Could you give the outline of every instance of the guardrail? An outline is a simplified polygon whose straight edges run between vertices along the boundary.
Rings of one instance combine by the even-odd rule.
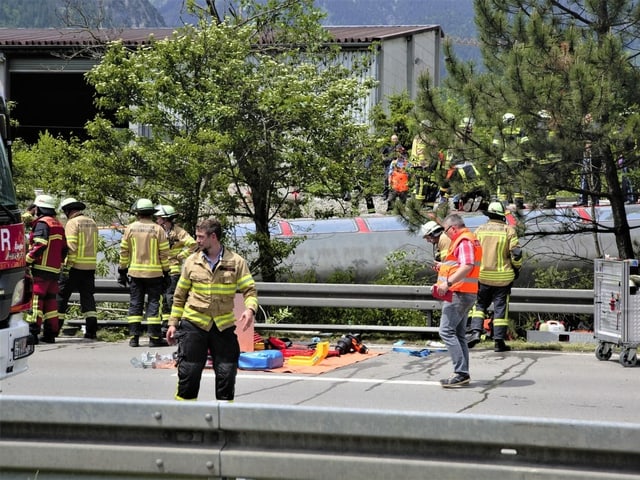
[[[376,326],[357,325],[357,330],[362,331],[417,333],[437,333],[437,327],[431,326],[431,315],[433,311],[441,309],[442,302],[434,299],[429,286],[407,286],[360,284],[290,283],[274,283],[258,282],[257,286],[260,304],[264,306],[364,308],[407,309],[420,310],[426,313],[426,327]],[[593,315],[594,291],[586,289],[531,289],[513,288],[509,310],[516,313],[521,312]],[[119,286],[115,280],[96,280],[96,297],[97,302],[126,303],[130,300],[128,291]],[[257,323],[256,328],[261,330],[324,331],[346,331],[355,329],[353,325],[318,325]],[[126,322],[107,321],[100,324],[109,326],[126,325]],[[71,300],[78,301],[78,296],[74,293]],[[67,322],[72,325],[79,322],[72,320]]]
[[[497,416],[260,405],[251,404],[74,398],[40,398],[25,396],[1,396],[0,401],[0,461],[4,477],[21,478],[127,479],[133,477],[151,479],[245,478],[252,479],[312,479],[345,478],[356,480],[387,478],[488,479],[607,479],[635,478],[640,464],[640,424],[612,423]]]

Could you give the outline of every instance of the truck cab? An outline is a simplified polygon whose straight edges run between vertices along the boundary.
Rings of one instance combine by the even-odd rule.
[[[17,203],[11,168],[8,111],[4,98],[0,97],[0,180],[0,379],[26,371],[28,367],[27,357],[33,353],[34,348],[27,323],[23,319],[23,312],[31,308],[32,281],[27,269],[25,256],[26,252],[25,229],[20,209]]]

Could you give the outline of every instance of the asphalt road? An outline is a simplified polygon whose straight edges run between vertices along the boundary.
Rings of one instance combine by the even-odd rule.
[[[481,346],[471,351],[471,383],[469,387],[452,390],[442,389],[438,380],[451,374],[451,363],[447,353],[434,352],[425,357],[415,357],[406,353],[392,352],[390,346],[368,345],[384,354],[319,375],[285,374],[269,372],[240,371],[237,379],[236,402],[248,403],[372,409],[515,416],[640,423],[640,368],[625,368],[618,363],[618,350],[609,361],[598,361],[593,353],[560,353],[548,351],[518,351],[499,354]],[[148,349],[145,343],[135,350],[126,343],[89,342],[79,338],[60,338],[55,345],[38,345],[26,373],[5,379],[0,384],[2,395],[147,399],[173,401],[177,377],[175,369],[135,368],[130,361],[148,351],[169,355],[175,347]],[[214,401],[212,370],[205,370],[199,401]],[[425,346],[415,344],[417,350]]]

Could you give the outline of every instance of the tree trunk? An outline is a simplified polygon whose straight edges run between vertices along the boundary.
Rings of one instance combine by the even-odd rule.
[[[631,259],[634,257],[633,246],[626,214],[624,199],[618,173],[616,160],[610,148],[606,148],[604,152],[603,166],[605,179],[608,190],[608,195],[611,205],[615,237],[618,251],[618,255],[620,259]]]

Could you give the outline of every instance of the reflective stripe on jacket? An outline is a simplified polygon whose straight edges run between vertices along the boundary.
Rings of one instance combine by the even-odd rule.
[[[173,225],[171,229],[167,233],[169,245],[169,256],[168,260],[170,267],[170,272],[172,275],[176,275],[180,274],[182,265],[185,259],[191,254],[195,252],[197,248],[197,244],[193,237],[188,232],[178,225]]]
[[[120,268],[128,268],[128,275],[135,278],[153,278],[162,277],[164,271],[169,271],[168,257],[169,253],[169,244],[164,229],[148,218],[142,218],[126,227],[120,246]]]
[[[515,273],[514,268],[520,268],[522,264],[522,259],[517,260],[513,259],[511,252],[520,246],[515,229],[499,220],[489,220],[486,224],[482,225],[476,229],[475,235],[482,247],[483,252],[479,278],[481,283],[492,286],[506,286],[513,282],[515,277]]]
[[[474,235],[466,228],[461,230],[460,234],[452,243],[448,250],[447,256],[440,266],[438,273],[438,283],[446,283],[449,277],[455,273],[459,267],[458,259],[455,255],[456,250],[461,241],[466,239],[472,242],[474,255],[474,263],[473,268],[464,279],[453,284],[449,289],[456,292],[467,293],[477,293],[478,289],[478,280],[482,255],[482,247]]]
[[[193,253],[185,262],[174,296],[169,325],[177,326],[179,320],[184,319],[204,330],[210,331],[214,323],[220,331],[231,327],[235,324],[234,309],[234,300],[237,290],[243,294],[245,307],[256,311],[258,306],[257,292],[254,280],[244,259],[237,254],[225,248],[223,256],[213,271],[201,252]]]
[[[49,216],[43,216],[34,221],[32,230],[29,237],[29,250],[26,256],[26,262],[36,271],[41,271],[56,274],[60,273],[68,249],[63,225],[60,222],[57,218]]]
[[[68,220],[65,226],[65,233],[69,250],[65,265],[69,268],[73,268],[81,270],[95,270],[98,246],[98,229],[95,221],[79,212]]]

